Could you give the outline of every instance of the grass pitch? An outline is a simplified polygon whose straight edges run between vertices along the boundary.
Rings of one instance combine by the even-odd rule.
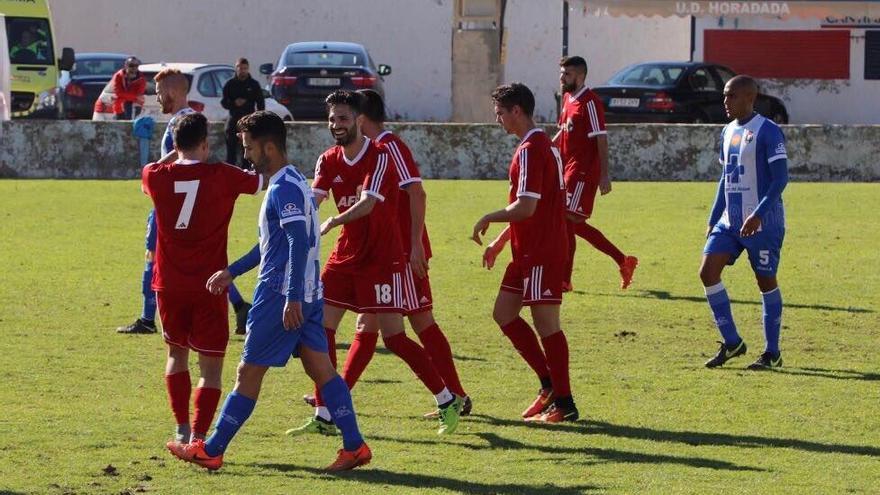
[[[717,337],[697,275],[705,224],[715,184],[616,183],[614,193],[599,200],[593,223],[622,248],[642,260],[632,289],[620,292],[616,265],[580,241],[573,293],[564,298],[563,321],[571,351],[573,387],[583,419],[580,423],[545,427],[524,425],[518,414],[534,397],[537,381],[491,320],[491,309],[506,258],[491,272],[480,268],[481,249],[466,239],[481,213],[504,205],[507,185],[501,182],[431,181],[426,184],[429,195],[428,223],[435,253],[431,272],[438,320],[452,344],[464,385],[474,400],[474,413],[451,438],[438,438],[435,424],[421,419],[433,401],[401,361],[381,348],[353,394],[363,431],[375,453],[372,465],[337,477],[318,470],[332,460],[340,440],[317,436],[292,440],[282,433],[311,414],[299,398],[311,388],[297,361],[268,374],[256,412],[227,451],[225,467],[215,475],[177,461],[163,449],[173,423],[163,385],[164,346],[159,336],[119,336],[112,330],[138,316],[143,224],[150,205],[135,182],[55,181],[0,181],[0,374],[0,493],[375,493],[564,494],[587,493],[876,493],[880,484],[880,357],[880,276],[878,270],[880,184],[791,184],[785,194],[789,225],[779,277],[785,304],[782,344],[786,367],[777,372],[748,372],[743,369],[762,349],[760,297],[745,259],[725,274],[735,317],[751,351],[718,371],[701,367],[715,350]],[[241,198],[231,229],[230,255],[234,258],[254,244],[259,198]],[[224,395],[231,387],[243,339],[232,337],[224,378]],[[349,315],[337,335],[342,348],[350,339],[354,320]],[[253,290],[253,275],[239,279],[243,294]]]

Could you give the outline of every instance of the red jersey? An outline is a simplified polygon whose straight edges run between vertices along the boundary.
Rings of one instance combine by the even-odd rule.
[[[345,158],[343,146],[334,146],[320,156],[317,163],[312,187],[315,193],[327,197],[332,193],[338,212],[343,213],[359,201],[362,195],[369,195],[379,199],[370,214],[344,225],[326,265],[335,269],[358,270],[365,267],[384,267],[404,261],[403,250],[397,222],[399,189],[397,173],[387,151],[365,137],[362,149],[352,161]]]
[[[400,138],[389,131],[385,131],[375,138],[377,143],[384,145],[395,165],[400,187],[404,189],[410,184],[422,181],[418,167],[409,148]],[[400,225],[401,239],[405,255],[411,254],[412,232],[411,213],[409,200],[408,196],[401,196],[398,208]],[[426,225],[423,230],[422,243],[426,258],[430,259],[432,255]]]
[[[566,194],[563,176],[563,166],[559,152],[552,144],[551,140],[542,130],[535,128],[528,132],[518,147],[511,162],[509,174],[510,180],[509,202],[513,203],[519,197],[530,197],[538,200],[536,210],[532,216],[524,220],[510,223],[513,260],[526,266],[561,263],[568,257],[568,239],[565,213],[566,201]]]
[[[232,216],[236,198],[241,194],[256,194],[262,189],[262,176],[224,163],[203,163],[187,160],[180,160],[174,163],[150,164],[142,170],[142,189],[153,199],[157,225],[157,245],[152,285],[153,290],[204,291],[208,277],[228,266],[227,253],[228,226]]]
[[[566,94],[563,98],[564,102],[559,118],[558,125],[561,132],[559,143],[559,149],[562,155],[566,171],[577,170],[589,174],[598,176],[600,169],[597,136],[607,134],[605,125],[604,108],[600,99],[593,91],[584,86],[581,90],[574,94]]]

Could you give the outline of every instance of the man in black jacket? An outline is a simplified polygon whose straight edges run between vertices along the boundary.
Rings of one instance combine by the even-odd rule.
[[[239,58],[235,65],[235,76],[227,81],[223,89],[222,106],[228,110],[230,115],[225,130],[227,150],[226,161],[232,164],[237,164],[246,169],[240,142],[237,135],[237,124],[240,119],[258,110],[265,110],[265,102],[262,89],[257,81],[250,76],[249,69],[249,61],[245,58]],[[239,156],[243,157],[239,163]]]

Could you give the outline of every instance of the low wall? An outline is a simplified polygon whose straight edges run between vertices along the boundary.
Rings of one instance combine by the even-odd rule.
[[[139,177],[137,142],[132,136],[130,123],[121,122],[56,121],[23,121],[0,122],[0,178],[130,179]],[[693,181],[716,180],[720,173],[717,161],[720,125],[610,125],[609,130],[611,170],[613,180],[664,181]],[[388,125],[410,145],[425,178],[460,179],[503,179],[517,139],[506,135],[497,124],[453,124],[401,123]],[[785,126],[791,177],[799,181],[880,181],[880,126]],[[310,175],[318,155],[333,143],[324,123],[295,123],[289,125],[288,146],[292,161]],[[211,123],[210,143],[219,158],[225,156],[223,123]],[[154,159],[158,156],[159,142],[164,126],[157,126],[152,145]],[[548,132],[555,132],[554,127],[547,127]]]

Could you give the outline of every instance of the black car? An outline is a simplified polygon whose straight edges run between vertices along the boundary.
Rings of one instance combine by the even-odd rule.
[[[60,118],[67,119],[91,119],[95,102],[104,88],[116,72],[121,69],[129,55],[114,53],[76,53],[74,66],[70,72],[62,75],[60,86]]]
[[[270,92],[273,98],[288,108],[296,120],[319,119],[326,119],[327,113],[324,100],[328,94],[338,89],[356,90],[369,88],[377,91],[384,99],[383,76],[391,74],[391,68],[386,65],[376,65],[363,45],[344,42],[301,42],[288,45],[282,54],[276,67],[271,64],[260,65],[260,73],[270,76]]]
[[[727,81],[736,75],[734,71],[721,65],[695,62],[650,62],[628,66],[613,76],[606,85],[592,88],[604,102],[606,122],[689,123],[725,123],[730,120],[726,115],[723,104],[723,89]],[[759,93],[755,106],[758,112],[779,124],[787,124],[788,114],[782,101],[775,97]]]

